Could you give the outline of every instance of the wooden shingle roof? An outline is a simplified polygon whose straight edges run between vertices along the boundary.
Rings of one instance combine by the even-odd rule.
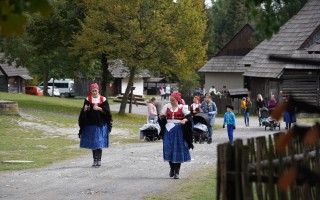
[[[313,45],[308,48],[307,49],[306,51],[311,54],[312,53],[314,53],[319,54],[320,52],[320,39],[313,44]]]
[[[242,73],[246,71],[246,68],[243,66],[238,64],[242,57],[248,53],[252,48],[250,40],[252,35],[254,31],[253,27],[249,24],[245,24],[223,48],[212,58],[201,68],[197,71],[202,73],[209,72],[238,72]]]
[[[287,65],[280,62],[271,61],[267,58],[272,54],[279,55],[296,56],[293,54],[304,54],[302,52],[311,45],[310,40],[312,40],[312,36],[318,32],[320,28],[320,0],[309,0],[301,10],[294,16],[284,25],[280,29],[278,33],[273,36],[270,40],[265,40],[262,42],[245,56],[242,59],[239,63],[243,65],[251,65],[244,74],[244,76],[260,77],[273,78],[280,78],[283,72],[283,70]],[[291,67],[295,67],[299,68],[299,65],[291,65]],[[301,53],[296,52],[301,50]]]
[[[13,77],[18,76],[26,80],[31,80],[32,78],[33,77],[29,76],[29,72],[26,68],[20,67],[15,67],[17,66],[13,63],[10,65],[6,63],[4,64],[0,64],[0,76],[3,75],[7,77]]]
[[[246,71],[246,68],[243,66],[238,64],[239,61],[241,60],[242,56],[216,56],[218,57],[214,57],[207,62],[198,72],[242,72],[242,73]]]
[[[126,67],[122,60],[118,59],[116,60],[114,60],[110,63],[109,68],[111,73],[114,78],[122,78],[129,77],[129,70],[127,66]],[[138,76],[142,78],[150,78],[150,74],[148,70],[145,69],[137,75],[135,76]]]

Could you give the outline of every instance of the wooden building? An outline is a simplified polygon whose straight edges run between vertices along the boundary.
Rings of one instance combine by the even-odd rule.
[[[21,67],[16,67],[15,62],[11,65],[10,65],[6,63],[4,64],[0,64],[0,92],[19,93],[25,93],[25,89],[26,83],[27,80],[31,80],[33,78],[29,75],[29,71],[25,68]]]
[[[109,90],[109,96],[116,96],[124,93],[128,83],[129,69],[124,64],[121,60],[115,60],[109,64],[109,69],[113,77],[113,81],[110,83]],[[75,90],[75,96],[79,97],[83,97],[88,95],[89,91],[89,85],[94,82],[99,83],[97,84],[101,85],[101,77],[100,72],[97,72],[97,74],[94,80],[91,80],[86,78],[80,74],[78,74],[76,79],[75,80],[74,88]],[[150,78],[149,72],[148,70],[144,70],[135,76],[133,86],[137,87],[133,90],[134,95],[144,96],[144,80],[148,78]]]
[[[228,89],[247,88],[246,81],[242,74],[246,71],[246,67],[238,64],[241,59],[252,49],[251,38],[254,31],[253,26],[246,24],[222,49],[201,68],[198,72],[205,73],[205,91],[209,91],[209,89],[214,85],[217,91],[227,91]]]
[[[281,100],[284,95],[292,94],[299,98],[303,99],[319,106],[319,102],[320,96],[319,92],[320,84],[320,66],[305,65],[299,64],[293,64],[269,60],[269,55],[277,55],[298,58],[320,58],[319,50],[320,28],[320,0],[309,0],[300,11],[281,27],[278,33],[273,36],[270,40],[265,40],[258,45],[238,63],[247,68],[244,75],[248,81],[248,87],[251,92],[253,99],[260,93],[264,98],[269,99],[271,95],[275,95],[277,100]]]

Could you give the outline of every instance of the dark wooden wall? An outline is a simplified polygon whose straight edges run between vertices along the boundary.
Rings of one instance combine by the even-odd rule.
[[[247,24],[235,35],[233,39],[231,39],[229,43],[224,46],[221,50],[216,56],[233,56],[231,55],[238,56],[243,56],[247,54],[252,48],[252,45],[250,41],[252,35],[254,31],[252,27],[251,26]]]
[[[8,92],[8,81],[5,76],[0,76],[0,92]]]
[[[319,97],[320,99],[319,91],[319,87],[320,71],[318,70],[300,71],[286,70],[283,76],[282,77],[282,95],[288,95],[292,94],[293,95],[298,99],[314,104],[312,105],[320,106],[319,103]]]
[[[99,78],[94,79],[96,80],[80,79],[75,79],[74,88],[75,92],[75,96],[80,97],[84,97],[88,95],[89,91],[90,84],[94,83],[98,83],[99,86],[101,86],[101,79]],[[109,96],[115,96],[121,93],[121,79],[117,78],[115,79],[114,79],[110,87],[109,88]]]

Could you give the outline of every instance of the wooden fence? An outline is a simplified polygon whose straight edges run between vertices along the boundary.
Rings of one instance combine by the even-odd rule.
[[[285,151],[280,153],[275,148],[275,141],[280,135],[286,133],[275,133],[277,134],[249,139],[245,142],[241,140],[237,140],[233,143],[227,143],[218,145],[217,180],[217,200],[250,200],[254,199],[265,200],[293,200],[297,199],[306,200],[320,199],[320,185],[316,183],[305,182],[303,178],[298,176],[293,185],[292,184],[287,191],[280,190],[277,186],[277,182],[282,174],[286,170],[291,166],[302,166],[313,170],[318,173],[320,172],[320,159],[319,144],[311,148],[305,144],[298,138],[294,138],[287,146]]]

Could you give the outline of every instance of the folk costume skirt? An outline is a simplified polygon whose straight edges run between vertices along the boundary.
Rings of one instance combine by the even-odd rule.
[[[94,150],[102,148],[108,148],[109,146],[109,129],[107,125],[105,123],[102,127],[95,125],[89,125],[84,127],[81,133],[80,144],[80,148],[86,148]]]
[[[295,123],[296,122],[296,118],[295,114],[292,114],[287,111],[284,112],[284,117],[283,118],[286,123]]]
[[[169,132],[166,128],[163,139],[163,155],[164,161],[170,161],[174,163],[181,163],[186,162],[191,160],[191,157],[187,142],[184,140],[183,133],[182,125],[175,125]]]

